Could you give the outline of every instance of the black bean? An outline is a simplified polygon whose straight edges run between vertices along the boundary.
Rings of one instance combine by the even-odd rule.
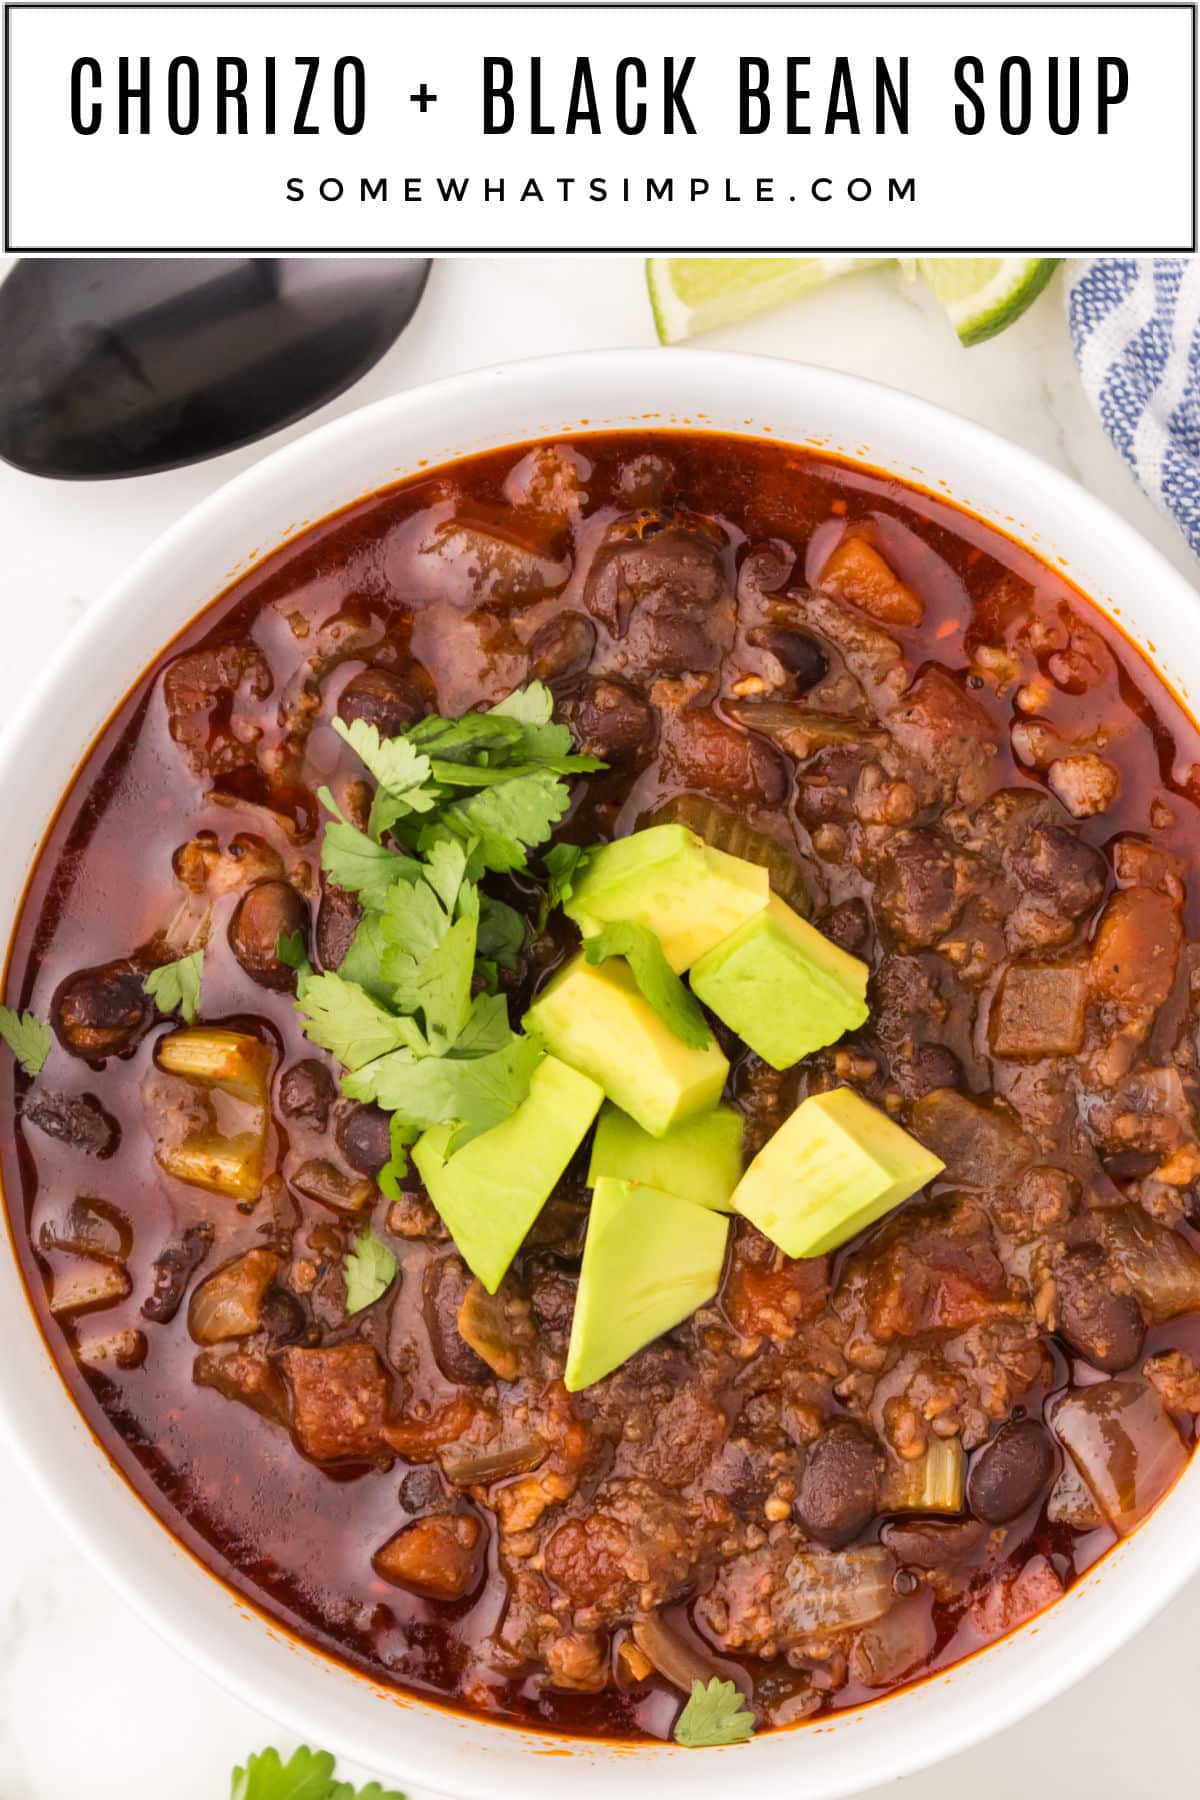
[[[120,1127],[117,1120],[107,1112],[96,1097],[90,1094],[72,1095],[38,1090],[27,1099],[22,1110],[22,1118],[56,1140],[102,1160],[112,1155],[120,1140]]]
[[[1130,1367],[1139,1357],[1144,1337],[1144,1322],[1138,1302],[1132,1293],[1115,1291],[1108,1263],[1098,1247],[1086,1245],[1068,1251],[1054,1267],[1058,1329],[1068,1345],[1093,1366],[1110,1374]]]
[[[290,1067],[281,1077],[279,1089],[279,1106],[284,1117],[299,1120],[319,1131],[326,1130],[330,1110],[336,1098],[336,1087],[329,1070],[315,1058],[307,1058]]]
[[[325,970],[337,970],[349,949],[362,915],[362,908],[353,894],[333,884],[324,882],[316,926],[316,950],[321,967]]]
[[[458,1327],[458,1313],[472,1278],[456,1256],[448,1256],[428,1264],[423,1281],[423,1315],[435,1360],[446,1379],[457,1384],[472,1384],[491,1379],[491,1372],[483,1361],[461,1336]]]
[[[582,674],[591,659],[596,639],[596,626],[581,613],[565,610],[549,620],[535,634],[528,647],[530,676],[553,686],[564,686]]]
[[[1006,1424],[983,1449],[972,1466],[967,1485],[967,1498],[971,1513],[988,1524],[1000,1525],[1018,1517],[1048,1488],[1056,1468],[1056,1455],[1048,1434],[1040,1424],[1030,1418]]]
[[[278,957],[279,938],[299,932],[307,949],[310,914],[309,905],[288,881],[280,879],[258,881],[246,891],[237,905],[229,926],[228,939],[234,954],[244,971],[259,985],[283,992],[295,986],[296,971]]]
[[[361,720],[376,727],[383,739],[397,736],[425,716],[429,707],[416,682],[377,668],[367,668],[354,676],[342,692],[338,705],[338,716],[348,724]]]
[[[346,1159],[355,1170],[366,1175],[375,1176],[390,1159],[390,1116],[375,1105],[355,1104],[340,1116],[336,1129],[337,1141]]]
[[[877,1443],[864,1430],[847,1420],[830,1426],[817,1440],[809,1452],[795,1502],[795,1515],[809,1536],[829,1548],[838,1549],[852,1541],[872,1520],[877,1506],[880,1460]]]
[[[308,1328],[308,1320],[300,1300],[288,1290],[279,1286],[272,1286],[266,1292],[260,1310],[260,1325],[276,1346],[295,1343],[305,1336]]]
[[[622,683],[610,680],[591,683],[581,695],[572,722],[581,750],[618,765],[651,755],[656,741],[656,716],[650,704]]]
[[[206,1221],[199,1221],[186,1228],[179,1241],[167,1246],[153,1262],[153,1292],[142,1304],[141,1311],[146,1318],[157,1323],[167,1323],[175,1317],[192,1275],[206,1258],[214,1240],[214,1227]]]
[[[90,1061],[100,1061],[131,1049],[153,1016],[153,1005],[145,991],[143,972],[126,958],[78,972],[65,980],[56,991],[51,1004],[52,1021],[60,1041],[69,1053]]]
[[[819,643],[805,631],[785,626],[764,626],[749,632],[749,641],[755,646],[766,650],[775,657],[792,678],[791,686],[796,693],[806,692],[820,682],[828,672],[828,660]]]

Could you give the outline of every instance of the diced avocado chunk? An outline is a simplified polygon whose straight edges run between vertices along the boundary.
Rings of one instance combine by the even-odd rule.
[[[928,1183],[945,1165],[881,1111],[844,1086],[806,1098],[774,1134],[751,1163],[733,1195],[733,1206],[790,1257],[811,1257],[833,1250]]]
[[[565,1373],[565,1387],[573,1392],[593,1384],[715,1296],[721,1280],[729,1223],[724,1216],[651,1186],[601,1176],[593,1193]]]
[[[626,963],[616,957],[594,967],[579,953],[549,984],[526,1015],[525,1029],[540,1035],[553,1055],[598,1083],[611,1100],[654,1137],[661,1137],[677,1122],[718,1103],[729,1065],[712,1036],[703,1051],[684,1044],[643,997]]]
[[[770,881],[766,869],[707,846],[699,836],[681,825],[663,825],[644,829],[603,847],[592,857],[564,909],[588,937],[608,923],[629,920],[645,925],[658,938],[671,968],[678,974],[767,905]]]
[[[534,1071],[526,1099],[507,1120],[471,1140],[447,1160],[445,1149],[455,1128],[453,1123],[427,1128],[410,1152],[431,1200],[449,1230],[462,1257],[489,1292],[495,1293],[519,1246],[595,1118],[603,1098],[600,1088],[590,1079],[548,1054]]]
[[[830,1044],[867,1020],[866,990],[869,971],[865,963],[841,949],[795,913],[780,897],[772,895],[766,908],[702,957],[691,969],[689,983],[697,997],[771,1066],[782,1071],[808,1053]]]
[[[672,1127],[661,1139],[650,1136],[628,1115],[607,1103],[598,1120],[587,1179],[593,1187],[602,1176],[644,1183],[713,1210],[728,1210],[733,1192],[742,1173],[743,1121],[739,1113],[726,1106],[696,1115]]]

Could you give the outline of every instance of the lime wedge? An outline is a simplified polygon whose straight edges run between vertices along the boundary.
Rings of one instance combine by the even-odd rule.
[[[942,305],[963,346],[972,346],[1000,333],[1021,316],[1048,283],[1060,259],[1054,258],[1011,257],[951,258],[918,258],[918,269]]]
[[[647,282],[659,339],[663,344],[677,342],[787,302],[839,276],[894,260],[882,257],[827,256],[788,258],[704,258],[660,257],[647,259]]]

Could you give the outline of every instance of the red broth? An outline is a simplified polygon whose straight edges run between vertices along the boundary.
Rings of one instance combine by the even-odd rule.
[[[1064,577],[982,521],[888,477],[779,444],[709,435],[621,432],[470,457],[366,498],[270,555],[203,612],[138,681],[88,754],[43,845],[12,940],[7,998],[61,1023],[63,985],[79,971],[131,958],[134,983],[188,905],[212,906],[202,1017],[261,1037],[273,1055],[268,1180],[257,1202],[218,1197],[164,1175],[155,1160],[156,1048],[171,1025],[148,1018],[108,1057],[72,1055],[61,1029],[40,1077],[4,1077],[0,1152],[15,1247],[48,1344],[87,1423],[146,1504],[219,1577],[281,1624],[376,1679],[490,1716],[584,1735],[669,1737],[683,1695],[639,1646],[671,1637],[701,1668],[735,1677],[766,1726],[853,1706],[957,1660],[1049,1603],[1115,1541],[1054,1425],[1061,1396],[1124,1383],[1154,1429],[1131,1450],[1143,1501],[1155,1446],[1191,1447],[1200,1399],[1200,1261],[1195,1253],[1198,729],[1129,643]],[[365,1179],[343,1101],[297,1113],[288,1072],[323,1055],[304,1040],[290,994],[252,981],[226,935],[249,872],[293,884],[330,959],[338,924],[320,884],[318,786],[345,795],[362,770],[329,725],[355,681],[372,704],[458,715],[537,675],[547,678],[578,739],[611,767],[580,782],[562,834],[586,843],[707,805],[771,839],[815,924],[872,965],[871,1018],[859,1033],[780,1076],[733,1041],[730,1091],[754,1151],[807,1092],[848,1082],[933,1146],[949,1166],[941,1182],[832,1257],[796,1265],[739,1222],[718,1301],[593,1389],[568,1399],[559,1382],[588,1195],[579,1158],[518,1258],[512,1287],[534,1346],[518,1379],[498,1379],[454,1333],[466,1278],[414,1177],[398,1213],[375,1190],[361,1214],[318,1199],[297,1177],[316,1157],[348,1187]],[[468,1449],[539,1425],[556,1446],[548,1462],[485,1482],[447,1473],[448,1439],[406,1462],[383,1444],[317,1460],[297,1448],[290,1353],[350,1344],[376,1353],[391,1417],[458,1420]],[[197,1348],[190,1298],[216,1268],[263,1246],[276,1258],[272,1309],[242,1342]],[[385,1578],[373,1558],[400,1531],[422,1525],[440,1569],[458,1522],[478,1546],[468,1585],[437,1597]],[[1079,1042],[1047,1049],[1042,1020],[996,998],[1013,965],[1066,967]],[[942,1517],[896,1506],[903,1470],[939,1441],[962,1445],[967,1495]],[[342,1262],[366,1218],[397,1254],[402,1274],[385,1302],[347,1318]],[[865,1622],[842,1624],[804,1587],[836,1558],[841,1594],[887,1576]],[[514,1020],[571,942],[558,920],[510,978]],[[181,1242],[203,1250],[169,1319],[143,1312]],[[108,1304],[52,1313],[82,1263],[119,1272]],[[1106,976],[1103,946],[1117,926],[1129,981]],[[503,893],[531,911],[533,885],[515,878]],[[1163,1258],[1181,1264],[1164,1299]]]

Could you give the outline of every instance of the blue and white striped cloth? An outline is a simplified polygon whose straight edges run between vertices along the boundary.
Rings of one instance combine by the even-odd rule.
[[[1070,332],[1083,385],[1106,430],[1143,489],[1175,519],[1196,553],[1200,555],[1200,257],[1105,257],[1072,267],[1067,300]]]

